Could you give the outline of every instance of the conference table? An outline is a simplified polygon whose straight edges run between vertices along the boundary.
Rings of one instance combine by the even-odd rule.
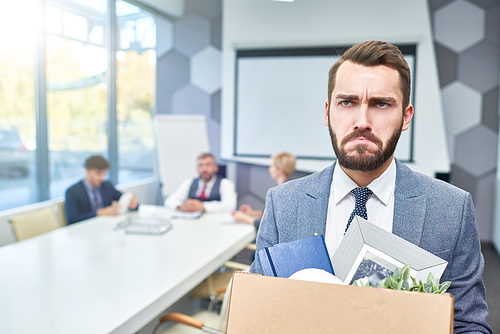
[[[86,333],[133,333],[140,330],[240,251],[255,238],[255,230],[252,225],[233,223],[229,213],[206,213],[196,219],[170,219],[173,228],[161,235],[129,234],[116,226],[124,223],[128,216],[100,216],[22,241],[0,247],[0,333]],[[169,219],[173,213],[162,207],[141,205],[138,215],[155,219]]]

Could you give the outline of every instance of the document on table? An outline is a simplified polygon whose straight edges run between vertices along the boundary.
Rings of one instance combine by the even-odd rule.
[[[175,211],[175,212],[172,216],[172,218],[185,219],[195,219],[199,218],[202,214],[203,213],[202,211],[192,212]]]
[[[167,219],[156,217],[151,217],[131,216],[124,222],[119,223],[116,228],[119,229],[123,228],[126,233],[137,234],[141,234],[160,235],[165,233],[172,228],[172,223]]]

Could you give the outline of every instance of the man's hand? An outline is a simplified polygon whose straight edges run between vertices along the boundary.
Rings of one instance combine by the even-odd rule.
[[[177,210],[186,212],[190,212],[205,211],[204,205],[202,204],[204,203],[199,200],[195,199],[187,199],[182,205],[177,207]]]
[[[255,218],[248,214],[244,212],[240,211],[233,211],[232,214],[233,218],[238,222],[242,222],[247,224],[254,225],[255,221]]]
[[[133,196],[129,204],[129,208],[130,210],[134,210],[138,208],[139,202],[135,196]]]
[[[98,216],[103,215],[118,215],[119,213],[119,205],[120,204],[116,203],[109,206],[98,210],[97,213]]]
[[[258,218],[262,218],[263,213],[262,210],[253,210],[250,205],[246,204],[244,204],[239,207],[239,211],[240,211],[253,217]]]
[[[240,211],[247,214],[252,215],[252,211],[253,211],[250,205],[246,204],[244,204],[239,207],[239,211]]]

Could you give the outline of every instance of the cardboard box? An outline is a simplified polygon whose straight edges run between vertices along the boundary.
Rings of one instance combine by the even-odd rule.
[[[355,333],[421,333],[446,334],[453,333],[453,297],[449,294],[440,295],[331,284],[293,280],[285,278],[263,276],[249,273],[236,272],[233,277],[227,329],[227,334],[256,333],[260,334],[267,333],[277,334],[282,333],[340,333],[344,334]]]

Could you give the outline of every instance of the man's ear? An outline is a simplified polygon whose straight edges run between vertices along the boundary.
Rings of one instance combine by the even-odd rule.
[[[329,124],[329,102],[327,99],[325,102],[325,110],[324,123],[328,128]]]
[[[414,113],[414,109],[412,105],[410,104],[409,103],[404,112],[403,119],[403,124],[402,131],[404,131],[408,129],[411,123]]]

